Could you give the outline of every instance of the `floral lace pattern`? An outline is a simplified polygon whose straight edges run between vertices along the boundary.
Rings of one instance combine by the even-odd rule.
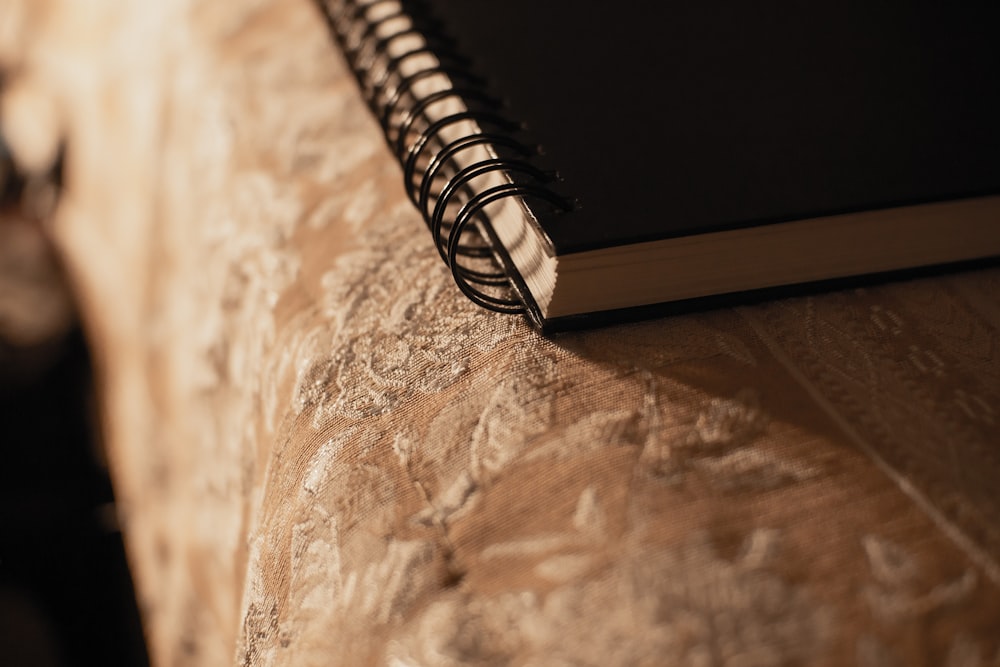
[[[0,58],[18,57],[19,74],[64,97],[70,193],[54,232],[72,269],[101,368],[109,448],[154,661],[160,665],[722,665],[992,665],[1000,654],[1000,506],[995,481],[1000,475],[996,405],[1000,405],[1000,271],[988,269],[540,339],[522,320],[481,312],[458,294],[399,182],[400,176],[315,11],[306,1],[158,2],[154,16],[110,0],[88,3],[99,39],[68,39],[62,17],[76,16],[69,0],[44,0],[48,12],[26,11],[30,3],[7,0],[23,30],[55,56],[44,58],[0,30]]]

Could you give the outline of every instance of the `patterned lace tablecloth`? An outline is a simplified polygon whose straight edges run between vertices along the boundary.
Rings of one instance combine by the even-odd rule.
[[[4,0],[0,55],[15,84],[62,110],[54,131],[67,144],[67,187],[52,227],[77,289],[98,365],[106,438],[153,660],[159,665],[479,665],[997,665],[1000,649],[1000,269],[986,269],[543,338],[519,319],[483,312],[460,297],[401,187],[401,177],[330,41],[318,12],[306,0],[139,1]]]

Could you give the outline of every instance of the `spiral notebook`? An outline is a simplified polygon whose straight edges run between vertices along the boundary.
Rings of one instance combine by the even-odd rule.
[[[691,3],[447,0],[328,0],[320,5],[403,172],[404,184],[461,291],[488,309],[524,313],[543,330],[580,326],[723,296],[1000,256],[1000,2],[851,2]]]

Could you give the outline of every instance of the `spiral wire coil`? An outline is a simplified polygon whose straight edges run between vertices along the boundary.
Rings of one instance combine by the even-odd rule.
[[[392,0],[317,0],[374,116],[379,121],[388,144],[403,169],[405,189],[431,231],[433,241],[461,291],[474,302],[490,310],[507,313],[525,313],[524,300],[518,296],[517,285],[497,261],[479,226],[489,224],[488,208],[511,198],[536,202],[556,213],[570,210],[571,203],[552,189],[556,175],[532,164],[539,150],[518,138],[521,126],[502,115],[503,104],[488,93],[485,81],[475,74],[424,2]]]

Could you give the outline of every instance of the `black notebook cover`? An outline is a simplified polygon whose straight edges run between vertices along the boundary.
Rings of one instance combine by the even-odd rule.
[[[559,254],[784,220],[1000,192],[1000,2],[718,2],[573,2],[569,0],[429,0],[429,5],[491,88],[508,103],[507,115],[523,121],[563,180],[562,189],[576,200],[578,211],[541,222]]]

